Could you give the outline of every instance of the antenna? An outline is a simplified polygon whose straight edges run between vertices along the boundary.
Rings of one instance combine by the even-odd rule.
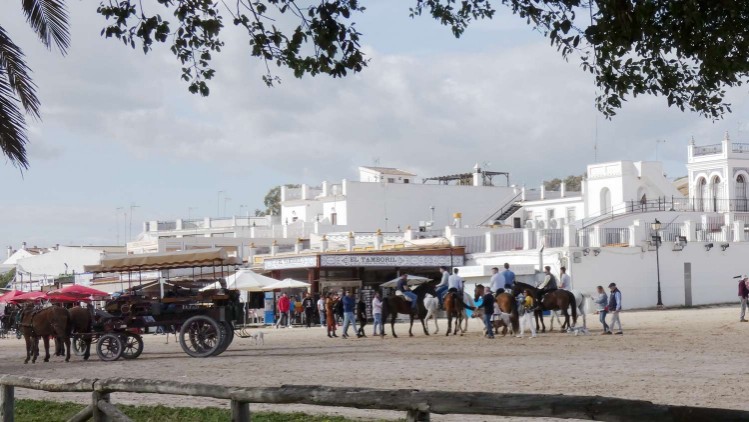
[[[380,158],[378,157],[373,157],[372,162],[373,160],[373,166],[378,167],[380,164]]]

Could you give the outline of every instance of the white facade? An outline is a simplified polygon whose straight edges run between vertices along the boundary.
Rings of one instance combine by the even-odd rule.
[[[695,210],[706,212],[723,212],[730,211],[749,212],[748,196],[749,188],[749,144],[732,143],[727,134],[720,144],[716,144],[704,146],[696,146],[693,140],[689,146],[687,167],[690,181],[689,190],[689,197]]]
[[[20,259],[16,263],[16,277],[15,282],[17,289],[36,290],[41,285],[51,284],[55,278],[65,275],[84,274],[84,265],[96,265],[100,263],[102,257],[105,253],[104,250],[80,247],[72,247],[60,246],[43,254],[35,255]]]
[[[406,171],[395,168],[379,167],[359,167],[360,182],[396,183],[402,183],[406,184],[411,183],[416,183],[417,175]]]

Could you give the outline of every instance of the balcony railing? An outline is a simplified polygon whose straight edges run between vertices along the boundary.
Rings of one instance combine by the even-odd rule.
[[[722,144],[712,144],[714,145],[699,146],[695,146],[693,150],[693,156],[700,156],[716,154],[722,154]]]

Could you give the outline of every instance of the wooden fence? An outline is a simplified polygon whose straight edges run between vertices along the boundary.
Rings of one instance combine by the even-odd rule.
[[[749,421],[749,411],[655,404],[647,401],[600,397],[530,394],[430,391],[401,389],[395,390],[316,386],[237,387],[192,383],[121,378],[95,379],[44,379],[3,374],[0,378],[0,418],[3,422],[14,421],[14,387],[55,392],[92,392],[92,402],[83,410],[72,417],[69,421],[127,421],[131,420],[110,403],[110,393],[139,393],[195,396],[230,400],[232,421],[241,422],[250,420],[250,403],[284,404],[299,404],[399,411],[407,412],[407,422],[429,421],[430,413],[443,414],[467,414],[505,416],[571,418],[589,420],[632,422],[651,421]]]

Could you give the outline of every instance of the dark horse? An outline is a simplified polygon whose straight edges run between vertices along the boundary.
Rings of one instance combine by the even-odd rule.
[[[562,289],[559,289],[546,293],[543,297],[539,307],[537,307],[534,313],[536,321],[536,329],[545,332],[545,325],[543,319],[543,310],[560,310],[565,318],[565,320],[560,329],[561,332],[570,327],[570,316],[568,310],[571,306],[572,312],[573,324],[577,324],[577,308],[575,298],[571,292]],[[517,296],[525,290],[531,291],[535,298],[539,289],[528,284],[516,281],[513,285],[513,296]],[[541,328],[539,328],[539,319],[541,324]]]
[[[78,306],[76,306],[69,309],[70,316],[72,327],[73,340],[74,346],[82,347],[83,353],[83,359],[88,360],[90,356],[90,349],[92,341],[92,310]],[[56,356],[65,356],[64,345],[55,337]]]
[[[464,309],[465,305],[460,293],[451,288],[446,294],[444,298],[444,306],[448,319],[448,325],[446,333],[446,336],[449,336],[452,329],[452,322],[454,317],[456,321],[455,328],[452,335],[457,335],[459,329],[462,337],[464,331],[461,325],[465,317],[466,318]]]
[[[27,364],[30,358],[34,364],[39,354],[38,340],[42,337],[45,348],[45,357],[44,361],[48,362],[50,357],[49,350],[49,337],[53,336],[57,341],[66,346],[66,362],[70,360],[71,333],[72,325],[69,312],[67,309],[57,306],[51,306],[46,308],[38,309],[28,306],[22,311],[21,322],[21,326],[26,344],[26,350],[27,354],[24,363]]]
[[[429,335],[424,319],[427,313],[425,306],[423,301],[427,293],[436,297],[435,286],[435,282],[427,282],[413,288],[412,292],[417,295],[417,308],[415,312],[412,309],[411,302],[407,301],[402,297],[394,294],[384,298],[382,306],[383,323],[387,323],[388,316],[391,316],[391,330],[393,337],[397,338],[394,328],[394,324],[398,313],[410,315],[410,321],[409,336],[413,336],[412,329],[415,317],[418,317],[422,324],[425,335]],[[384,329],[382,335],[384,337]]]

